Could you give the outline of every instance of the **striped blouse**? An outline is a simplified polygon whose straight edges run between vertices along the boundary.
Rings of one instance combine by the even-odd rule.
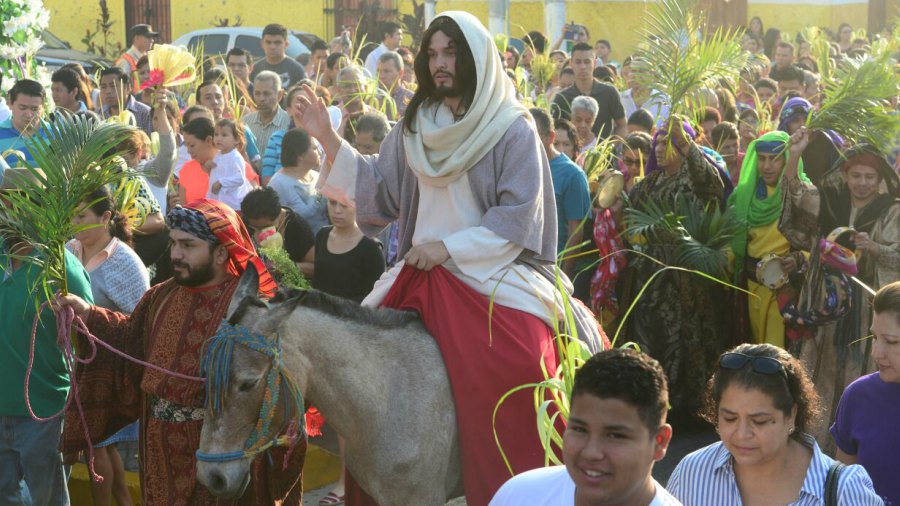
[[[670,493],[686,506],[738,506],[742,504],[740,492],[737,485],[731,456],[722,442],[718,442],[687,455],[677,466],[670,478],[667,487]],[[812,436],[803,434],[803,443],[812,449],[813,453],[805,479],[800,491],[799,498],[787,506],[820,506],[824,504],[824,487],[826,475],[834,460],[822,453]],[[842,471],[838,484],[838,503],[842,506],[883,506],[883,501],[875,492],[870,478],[863,467],[858,465],[850,465]]]

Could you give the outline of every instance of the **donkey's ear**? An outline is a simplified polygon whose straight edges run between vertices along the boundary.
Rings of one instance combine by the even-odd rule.
[[[242,301],[247,297],[258,298],[259,276],[256,268],[253,262],[248,262],[246,267],[240,279],[239,284],[232,297],[225,319],[230,320]]]

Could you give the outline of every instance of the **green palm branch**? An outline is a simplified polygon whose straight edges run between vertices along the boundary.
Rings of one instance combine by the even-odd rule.
[[[8,243],[18,243],[18,248],[9,255],[37,267],[41,272],[31,290],[42,291],[48,301],[57,289],[67,294],[65,259],[65,244],[77,233],[91,226],[73,226],[72,219],[82,208],[92,192],[105,185],[114,184],[130,175],[123,171],[118,157],[108,152],[130,136],[134,127],[113,123],[98,123],[83,116],[61,115],[53,122],[42,121],[42,135],[35,135],[26,140],[26,146],[33,156],[35,162],[24,164],[35,181],[22,178],[17,192],[9,192],[4,195],[6,205],[0,207],[0,228]],[[35,169],[40,168],[43,174]]]
[[[744,230],[742,223],[737,219],[732,205],[721,211],[716,204],[706,204],[695,198],[679,194],[674,199],[658,201],[647,199],[625,210],[626,237],[642,238],[651,246],[645,252],[663,264],[697,271],[724,279],[728,269],[728,253],[732,239]],[[633,240],[634,244],[645,241]]]
[[[617,159],[615,154],[616,146],[622,139],[612,136],[605,139],[599,140],[592,149],[587,152],[584,159],[583,168],[588,181],[596,181],[606,171],[614,167],[613,163]]]
[[[833,77],[824,80],[825,87],[824,98],[819,109],[808,117],[806,127],[812,130],[833,130],[845,138],[851,145],[863,143],[869,144],[884,152],[890,152],[900,132],[900,117],[891,113],[888,106],[890,99],[898,93],[898,82],[895,66],[886,56],[879,59],[865,58],[847,58],[835,70]]]
[[[803,29],[801,32],[802,36],[810,45],[811,54],[816,61],[819,72],[823,79],[829,79],[833,76],[834,70],[834,61],[831,55],[831,48],[830,41],[826,34],[818,27],[811,26]]]
[[[500,33],[500,34],[495,35],[494,40],[496,45],[498,49],[501,54],[505,54],[508,48],[509,44],[509,38],[504,34]]]
[[[735,81],[741,69],[747,65],[749,56],[740,46],[740,31],[720,29],[703,37],[702,33],[705,23],[704,17],[695,12],[697,0],[661,0],[649,9],[643,34],[644,40],[636,53],[635,68],[639,71],[636,77],[649,89],[654,89],[665,94],[669,101],[671,115],[689,115],[705,107],[705,97],[696,91],[705,88],[715,88],[721,80]]]

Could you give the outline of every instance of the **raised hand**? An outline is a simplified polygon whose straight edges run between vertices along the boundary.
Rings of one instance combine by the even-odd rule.
[[[312,88],[305,84],[302,86],[303,91],[297,96],[292,105],[295,113],[295,117],[300,119],[300,125],[312,136],[320,140],[331,132],[333,132],[330,116],[325,103],[322,99],[317,96]]]
[[[790,154],[800,156],[809,144],[809,133],[805,126],[800,126],[790,137]]]
[[[303,128],[313,137],[317,139],[325,151],[326,159],[334,160],[341,145],[341,138],[332,126],[330,114],[324,101],[316,95],[312,88],[304,83],[302,92],[298,94],[291,105],[295,121],[299,121],[299,126]]]

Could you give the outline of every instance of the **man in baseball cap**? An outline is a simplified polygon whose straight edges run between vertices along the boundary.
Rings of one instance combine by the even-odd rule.
[[[134,78],[133,74],[137,68],[137,63],[140,58],[146,55],[159,35],[159,33],[154,31],[151,25],[145,24],[138,24],[131,27],[129,31],[132,39],[132,46],[116,60],[115,64]]]

